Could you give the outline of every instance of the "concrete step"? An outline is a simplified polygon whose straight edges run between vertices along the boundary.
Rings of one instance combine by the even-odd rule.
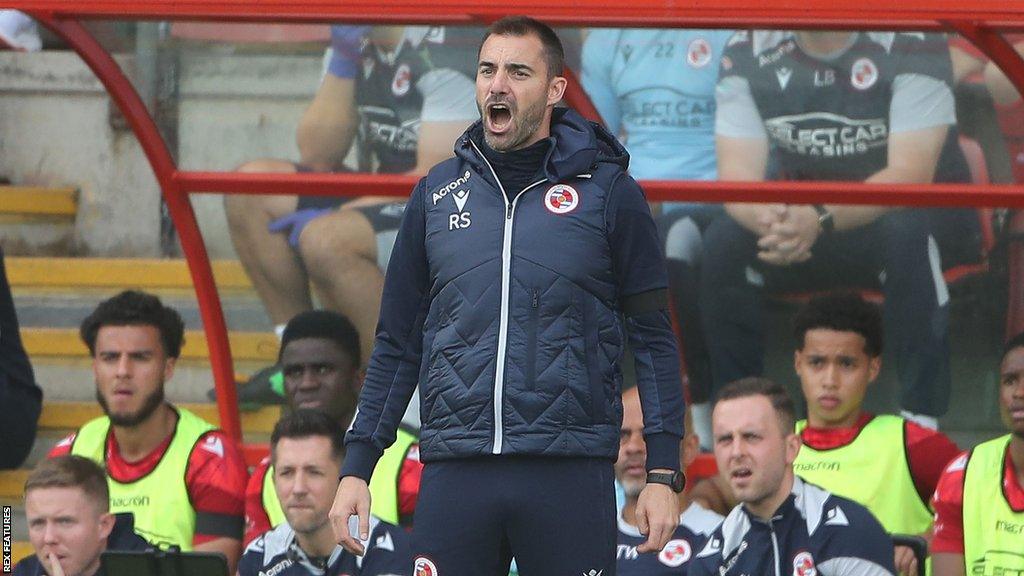
[[[47,392],[56,389],[60,399],[78,400],[84,393],[75,389],[82,383],[91,381],[87,350],[76,332],[82,321],[103,300],[121,289],[139,287],[159,294],[165,304],[180,312],[187,329],[186,340],[179,366],[179,374],[167,392],[185,382],[199,382],[198,390],[180,395],[179,401],[206,401],[205,392],[212,384],[212,379],[202,369],[208,368],[208,351],[198,305],[184,260],[8,257],[6,261],[26,348],[37,370],[37,377]],[[278,343],[261,302],[248,287],[248,280],[238,261],[219,261],[214,266],[226,321],[231,331],[229,338],[236,369],[242,378],[276,360]],[[84,391],[85,397],[92,395],[91,386]]]
[[[201,331],[202,323],[191,277],[183,259],[34,258],[10,256],[4,260],[22,327],[75,328],[103,300],[124,289],[140,289],[154,293],[181,314],[187,328]],[[231,259],[211,263],[226,322],[230,329],[242,331],[272,331],[272,326],[240,263]]]
[[[16,470],[9,470],[0,472],[0,498],[8,500],[15,500],[20,501],[22,497],[23,487],[29,473],[29,469],[18,469]]]
[[[6,259],[7,272],[13,289],[36,288],[64,289],[77,292],[85,288],[123,289],[136,288],[145,290],[192,289],[193,283],[186,263],[184,259],[107,258],[11,257]],[[214,260],[211,265],[218,290],[251,290],[252,286],[241,264],[236,260]]]
[[[77,189],[70,187],[49,188],[45,187],[0,185],[0,221],[5,223],[38,220],[54,220],[73,221],[77,212]]]
[[[45,358],[32,360],[37,382],[43,390],[45,401],[95,401],[95,380],[90,361],[84,357],[80,359]],[[210,401],[207,392],[215,385],[208,364],[194,361],[177,362],[173,379],[165,383],[165,393],[169,401],[177,403],[202,403]],[[235,362],[236,382],[246,381],[249,375],[270,364],[270,362]]]
[[[167,383],[168,398],[175,402],[208,402],[207,391],[214,385],[209,369],[207,341],[188,269],[182,259],[31,258],[27,257],[8,257],[6,262],[21,326],[22,337],[47,400],[92,401],[94,393],[91,359],[78,334],[80,324],[102,300],[123,289],[137,287],[159,294],[164,302],[181,314],[187,330],[183,350],[173,380]],[[245,380],[248,375],[276,361],[278,343],[262,304],[251,289],[246,275],[237,261],[215,261],[213,266],[222,300],[237,379]]]
[[[72,431],[78,429],[87,422],[103,415],[102,410],[96,402],[45,402],[39,421],[39,430],[58,431]],[[241,417],[243,431],[248,434],[269,434],[280,417],[282,409],[278,406],[266,406],[257,410],[242,412]],[[191,411],[212,424],[220,424],[216,403],[181,403],[181,407]],[[0,491],[0,497],[4,496]]]
[[[82,341],[76,328],[56,328],[22,327],[21,334],[24,347],[32,359],[52,358],[69,359],[81,358],[89,359],[88,349]],[[229,339],[232,355],[235,360],[273,363],[277,356],[278,340],[272,332],[229,332]],[[205,333],[194,330],[186,330],[185,341],[181,351],[180,360],[203,361],[208,360],[208,347]]]

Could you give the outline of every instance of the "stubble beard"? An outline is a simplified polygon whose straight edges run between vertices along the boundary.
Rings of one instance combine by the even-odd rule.
[[[640,481],[619,481],[623,489],[624,495],[628,498],[638,498],[646,485],[646,482]]]
[[[96,391],[96,399],[105,414],[114,426],[131,428],[138,425],[147,420],[165,402],[165,396],[163,382],[155,390],[146,397],[142,405],[136,412],[127,414],[112,414],[108,404],[98,387]]]
[[[539,130],[544,120],[546,105],[545,101],[539,101],[534,104],[522,109],[518,119],[514,119],[517,110],[513,110],[513,118],[516,123],[511,132],[506,137],[506,143],[495,141],[486,128],[485,121],[484,138],[489,148],[502,153],[516,150],[521,148],[534,137]],[[481,116],[483,119],[486,112],[480,105]]]

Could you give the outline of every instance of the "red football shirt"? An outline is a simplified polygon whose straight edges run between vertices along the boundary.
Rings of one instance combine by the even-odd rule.
[[[923,427],[908,420],[905,424],[905,448],[908,458],[908,464],[915,487],[923,502],[929,502],[945,466],[959,453],[959,448],[946,436],[940,432]],[[817,450],[827,450],[845,446],[853,442],[868,423],[875,417],[871,414],[863,413],[854,426],[848,428],[828,429],[807,427],[800,433],[803,443]]]
[[[934,537],[931,544],[931,552],[936,553],[964,554],[963,519],[963,493],[965,472],[970,452],[964,452],[948,465],[942,475],[932,501],[932,505],[936,515],[934,526]],[[1017,480],[1011,455],[1007,446],[1003,478],[1004,493],[1012,510],[1024,513],[1024,487]]]

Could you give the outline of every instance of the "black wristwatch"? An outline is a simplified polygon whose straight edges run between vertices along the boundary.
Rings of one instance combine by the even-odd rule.
[[[667,485],[676,493],[681,493],[685,486],[685,477],[682,472],[676,471],[671,473],[663,472],[648,472],[647,477],[647,482]]]
[[[816,204],[812,206],[818,215],[818,223],[822,230],[823,234],[829,234],[833,232],[835,228],[835,223],[833,214],[824,205]]]

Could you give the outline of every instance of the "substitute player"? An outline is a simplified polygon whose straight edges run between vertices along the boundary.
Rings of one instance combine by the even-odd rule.
[[[155,547],[223,553],[232,571],[241,554],[246,470],[242,453],[234,439],[190,411],[165,401],[165,385],[172,377],[183,345],[184,325],[178,313],[151,294],[127,290],[102,302],[81,324],[81,336],[92,354],[97,399],[106,416],[91,420],[51,450],[50,457],[71,453],[89,458],[105,468],[109,487],[111,513],[133,512],[135,530]]]
[[[1005,346],[1000,368],[999,397],[1000,412],[1010,434],[984,443],[961,455],[948,466],[939,483],[933,502],[936,511],[935,534],[932,546],[934,572],[936,576],[963,576],[967,574],[982,576],[1018,576],[1024,573],[1024,332],[1010,340]]]
[[[868,413],[863,407],[864,400],[881,369],[883,344],[882,314],[878,307],[865,301],[855,293],[837,293],[815,297],[796,314],[794,332],[797,348],[794,353],[794,368],[799,377],[809,416],[796,424],[803,445],[793,467],[797,475],[830,491],[866,506],[889,533],[917,535],[930,539],[933,517],[929,502],[943,469],[958,453],[958,447],[945,435],[898,416]],[[917,561],[909,547],[896,547],[896,567],[902,574],[917,574]]]
[[[323,411],[345,428],[350,425],[362,376],[358,333],[350,321],[336,312],[324,310],[303,312],[290,320],[283,333],[279,361],[284,377],[284,389],[288,405],[292,410],[303,408]],[[375,516],[389,523],[408,527],[412,525],[422,466],[418,458],[417,436],[413,432],[401,427],[396,442],[384,453],[369,484],[375,503]],[[248,544],[262,533],[284,522],[285,515],[273,486],[274,468],[268,456],[254,468],[247,483],[245,508],[246,526],[244,545]]]

